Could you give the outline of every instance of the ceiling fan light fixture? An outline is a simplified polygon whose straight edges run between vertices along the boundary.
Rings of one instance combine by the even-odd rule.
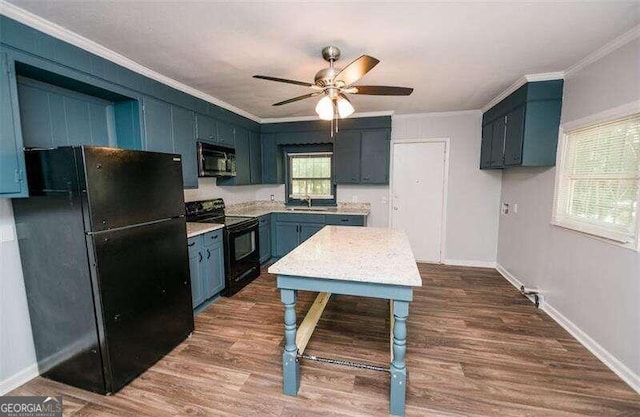
[[[344,96],[345,95],[340,95],[338,99],[337,100],[337,105],[338,113],[340,118],[346,118],[350,116],[350,115],[354,113],[354,108],[349,99]]]
[[[315,110],[319,117],[323,120],[332,120],[334,116],[334,104],[329,96],[325,96],[319,100],[315,108]]]

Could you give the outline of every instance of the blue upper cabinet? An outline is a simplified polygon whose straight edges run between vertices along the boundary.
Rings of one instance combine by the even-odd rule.
[[[553,80],[527,83],[496,105],[483,114],[483,120],[480,169],[505,168],[517,166],[555,166],[562,102],[563,80]]]
[[[359,184],[361,179],[360,175],[361,145],[361,132],[357,131],[341,131],[335,137],[334,149],[335,182],[338,184]]]
[[[203,141],[213,143],[217,142],[218,133],[217,132],[217,124],[216,120],[208,116],[200,114],[195,114],[196,126],[196,136],[198,141]]]
[[[372,131],[363,131],[361,142],[361,160],[360,171],[362,184],[389,184],[390,146],[390,134],[388,130],[374,130]]]
[[[87,144],[180,153],[183,157],[185,187],[197,187],[195,159],[195,138],[202,134],[201,139],[231,147],[235,146],[235,129],[240,128],[257,132],[261,126],[256,122],[156,81],[0,14],[0,52],[2,56],[1,92],[0,183],[0,197],[28,197],[28,189],[24,173],[23,146],[57,146],[69,144]],[[35,90],[33,85],[17,90],[17,75],[55,87]],[[23,130],[28,140],[23,145]],[[25,124],[20,121],[21,112],[25,119]]]
[[[262,184],[284,184],[284,176],[283,157],[276,140],[276,133],[263,133],[260,135],[262,166]]]
[[[234,133],[236,168],[236,176],[229,178],[219,177],[216,184],[223,185],[246,185],[251,183],[251,158],[250,153],[251,151],[249,139],[249,132],[243,128],[236,128]],[[221,145],[226,146],[229,144],[227,143],[221,143]]]
[[[145,150],[158,152],[173,153],[174,149],[172,135],[172,131],[171,104],[149,97],[145,97],[143,107],[145,139]]]
[[[2,69],[0,76],[0,197],[22,197],[27,195],[27,189],[25,177],[25,166],[20,121],[15,70],[13,61],[5,52],[0,55]]]
[[[197,175],[197,154],[195,134],[195,117],[194,112],[178,106],[171,106],[172,133],[174,146],[174,152],[180,154],[182,158],[182,165],[184,188],[197,188],[198,184]]]
[[[223,146],[234,147],[235,141],[235,130],[234,126],[229,123],[222,121],[217,121],[217,142]]]
[[[339,132],[335,139],[334,148],[335,180],[337,184],[389,184],[389,176],[390,146],[388,129],[377,129],[375,130],[348,130]]]
[[[259,133],[251,131],[249,132],[250,164],[250,184],[262,184],[262,150]]]

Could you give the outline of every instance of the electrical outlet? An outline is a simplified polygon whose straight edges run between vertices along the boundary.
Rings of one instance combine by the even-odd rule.
[[[0,226],[0,242],[9,242],[15,240],[15,236],[14,229],[12,225],[7,225],[3,226]]]
[[[357,203],[358,201],[358,197],[359,196],[356,195],[352,196],[352,201],[353,203]]]
[[[509,204],[505,202],[503,202],[501,210],[502,214],[507,215],[509,214]]]
[[[274,202],[275,198],[274,194],[271,194],[270,197],[270,201],[273,202]]]
[[[513,212],[514,214],[518,212],[518,205],[519,204],[515,203],[513,205]]]
[[[387,197],[381,197],[381,204],[387,204],[388,200],[387,201]]]

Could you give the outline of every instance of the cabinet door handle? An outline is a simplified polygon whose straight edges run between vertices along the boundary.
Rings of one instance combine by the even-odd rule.
[[[207,259],[210,259],[211,255],[211,253],[209,249],[207,249]]]
[[[219,235],[214,235],[210,237],[212,238],[210,239],[217,239]]]
[[[199,257],[199,263],[202,262],[203,258],[202,253],[200,252],[198,253]]]
[[[191,247],[195,245],[195,242],[191,242],[193,243],[189,243],[188,246]]]
[[[363,177],[363,179],[362,177],[363,181],[369,181],[370,178],[368,177]]]
[[[346,218],[343,218],[342,220],[341,218],[341,222],[347,222],[350,220]]]

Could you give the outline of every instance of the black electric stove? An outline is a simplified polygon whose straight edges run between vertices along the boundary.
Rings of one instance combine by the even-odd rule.
[[[226,282],[225,289],[222,294],[230,297],[260,275],[259,250],[259,224],[256,218],[240,216],[225,216],[225,205],[223,199],[206,200],[185,203],[186,220],[190,222],[224,224],[225,278]]]

